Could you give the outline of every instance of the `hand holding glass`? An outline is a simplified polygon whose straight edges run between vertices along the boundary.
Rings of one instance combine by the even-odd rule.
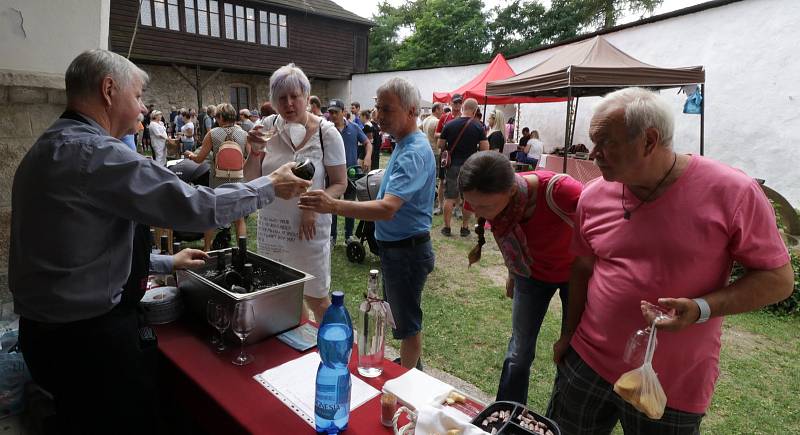
[[[250,354],[244,353],[244,341],[249,334],[255,327],[255,318],[252,304],[248,302],[238,302],[234,308],[232,323],[232,328],[234,332],[240,339],[241,346],[239,355],[232,361],[233,364],[242,366],[248,364],[253,361],[254,357]]]

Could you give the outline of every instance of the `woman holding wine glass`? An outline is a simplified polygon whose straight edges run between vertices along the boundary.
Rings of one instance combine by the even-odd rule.
[[[263,119],[260,126],[256,126],[247,134],[251,150],[244,175],[247,180],[269,173],[287,162],[309,159],[316,169],[312,181],[312,190],[323,189],[332,197],[339,197],[344,193],[347,181],[346,176],[344,143],[340,134],[332,123],[307,111],[311,85],[305,74],[292,63],[276,70],[270,78],[270,101],[278,114]],[[331,214],[319,214],[298,208],[297,201],[276,199],[269,207],[259,210],[258,226],[258,253],[314,275],[316,279],[305,284],[303,298],[317,321],[321,321],[326,308],[330,305],[329,291],[330,281],[330,236]]]

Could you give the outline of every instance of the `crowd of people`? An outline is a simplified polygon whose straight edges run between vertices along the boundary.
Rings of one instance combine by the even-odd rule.
[[[202,266],[206,252],[188,248],[168,257],[150,254],[146,225],[202,232],[235,222],[241,235],[241,218],[258,211],[258,252],[317,276],[306,285],[305,301],[318,320],[330,302],[330,255],[334,215],[375,222],[385,296],[394,318],[393,336],[400,340],[400,365],[421,368],[423,329],[422,294],[436,259],[430,236],[438,188],[445,221],[441,233],[450,236],[453,208],[462,204],[461,236],[470,236],[470,215],[478,217],[477,232],[490,227],[507,268],[506,293],[512,300],[512,332],[499,381],[497,399],[525,403],[539,329],[553,295],[558,291],[563,309],[561,335],[552,350],[557,372],[547,413],[566,434],[609,433],[619,421],[627,434],[697,434],[717,380],[722,318],[782,300],[792,292],[793,278],[788,253],[777,230],[773,210],[756,182],[742,173],[704,157],[678,154],[673,149],[674,122],[670,109],[655,92],[633,87],[608,94],[596,108],[590,124],[591,153],[603,176],[586,187],[568,176],[543,170],[516,174],[508,157],[497,151],[498,135],[509,139],[509,125],[495,109],[486,127],[477,122],[478,101],[453,94],[449,113],[439,104],[419,126],[420,91],[403,78],[391,78],[378,88],[374,111],[364,111],[359,104],[330,100],[325,114],[304,72],[292,64],[277,69],[269,79],[270,101],[255,114],[224,104],[206,109],[200,121],[188,110],[162,124],[162,114],[144,106],[140,98],[149,76],[126,58],[100,48],[79,54],[66,71],[67,110],[34,144],[19,166],[13,182],[9,282],[20,324],[20,345],[33,379],[54,396],[58,423],[64,433],[141,433],[154,430],[157,396],[152,369],[141,346],[136,305],[144,292],[142,282],[147,273]],[[621,360],[629,333],[656,320],[649,304],[660,305],[668,315],[657,319],[659,358],[652,362],[668,398],[663,419],[650,419],[613,393],[612,383],[632,366]],[[139,117],[149,112],[149,147],[180,130],[180,147],[186,158],[201,162],[212,156],[212,186],[191,187],[165,168],[154,147],[154,159],[145,158],[120,139],[138,131]],[[376,200],[349,201],[346,192],[348,167],[376,168],[375,131],[390,135],[395,143]],[[317,169],[311,182],[297,178],[290,172],[299,158],[311,160]],[[524,131],[517,154],[528,158],[540,148],[534,131]],[[744,278],[728,283],[733,260],[745,266]],[[221,161],[223,155],[241,156],[240,169]],[[90,343],[76,353],[73,343]]]

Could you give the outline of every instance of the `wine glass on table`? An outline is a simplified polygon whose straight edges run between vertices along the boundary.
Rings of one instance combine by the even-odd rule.
[[[230,325],[231,318],[226,306],[223,304],[217,304],[214,310],[214,324],[215,328],[219,331],[219,341],[216,348],[216,352],[223,352],[226,348],[224,341],[224,333]]]
[[[233,364],[242,366],[250,363],[254,359],[253,355],[245,353],[244,348],[244,342],[255,327],[255,321],[254,310],[252,304],[246,301],[242,301],[235,304],[231,322],[233,331],[240,340],[241,345],[240,352],[232,362]]]
[[[210,326],[216,330],[215,321],[216,315],[216,311],[218,303],[213,300],[208,300],[206,308],[206,318],[207,322]],[[221,341],[216,334],[212,332],[210,339],[210,343],[215,346]]]

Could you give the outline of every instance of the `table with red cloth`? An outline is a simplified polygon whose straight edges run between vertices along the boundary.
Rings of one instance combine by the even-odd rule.
[[[238,343],[227,343],[229,348],[221,353],[216,353],[209,342],[212,329],[184,322],[174,322],[170,324],[157,326],[158,346],[166,361],[162,366],[160,376],[161,387],[169,390],[169,396],[174,397],[209,434],[313,434],[315,430],[252,377],[257,374],[316,350],[316,347],[302,353],[295,350],[273,337],[244,348],[256,358],[251,364],[239,367],[230,363],[239,351]],[[351,412],[347,434],[392,434],[391,429],[380,424],[380,394]],[[384,382],[401,375],[408,370],[390,361],[384,361],[384,373],[378,377],[361,379],[381,391]],[[355,347],[349,370],[358,376],[355,365],[357,359]]]
[[[584,184],[598,177],[602,176],[601,172],[594,162],[590,160],[584,160],[567,157],[567,174]],[[539,162],[538,167],[554,172],[559,173],[563,172],[563,157],[551,154],[543,154]]]

